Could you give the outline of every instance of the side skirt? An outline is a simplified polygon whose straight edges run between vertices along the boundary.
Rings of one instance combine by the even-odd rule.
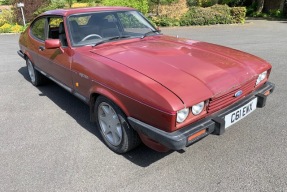
[[[73,89],[64,84],[57,80],[55,78],[39,69],[39,68],[35,66],[35,69],[45,76],[46,77],[48,78],[63,88],[67,91],[69,92],[78,98],[86,104],[89,104],[89,98],[87,98],[79,93]]]

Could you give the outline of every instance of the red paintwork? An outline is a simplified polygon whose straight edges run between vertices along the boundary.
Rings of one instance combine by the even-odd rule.
[[[53,49],[60,48],[61,47],[61,43],[60,43],[59,39],[48,39],[50,40],[46,40],[45,43],[45,48],[48,49]]]
[[[201,116],[195,117],[191,115],[184,124],[176,124],[176,112],[185,107],[189,107],[202,101],[217,98],[239,87],[249,81],[257,78],[258,74],[271,69],[271,65],[259,58],[243,52],[212,44],[162,35],[110,42],[96,46],[71,47],[69,36],[67,38],[68,46],[60,49],[48,49],[39,52],[39,46],[45,46],[45,43],[34,39],[30,34],[28,29],[20,36],[20,48],[24,53],[36,66],[76,92],[80,94],[89,100],[94,94],[106,96],[118,105],[126,115],[137,119],[167,132],[171,132],[193,122],[197,119],[202,118],[209,114],[206,110]],[[134,10],[130,8],[108,7],[100,8],[86,8],[48,11],[42,15],[58,15],[67,16],[78,13],[100,11],[125,10]],[[151,147],[160,150],[165,150],[144,136],[140,135],[143,141]],[[57,47],[57,40],[46,42],[46,48]],[[66,32],[67,24],[64,19]],[[79,86],[75,86],[76,81]]]

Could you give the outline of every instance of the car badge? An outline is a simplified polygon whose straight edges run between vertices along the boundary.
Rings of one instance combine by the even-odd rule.
[[[237,91],[234,95],[236,97],[238,97],[242,95],[243,91],[241,90]]]

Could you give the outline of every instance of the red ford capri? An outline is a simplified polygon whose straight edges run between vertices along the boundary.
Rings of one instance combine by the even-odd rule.
[[[94,7],[90,8],[65,9],[48,11],[34,19],[29,26],[21,35],[19,41],[20,49],[18,53],[26,62],[31,83],[35,86],[42,85],[46,79],[50,79],[83,101],[90,106],[90,119],[96,123],[95,127],[99,129],[105,143],[110,149],[117,153],[124,153],[134,148],[141,142],[157,151],[180,150],[205,137],[210,134],[223,134],[228,127],[239,121],[257,109],[265,106],[267,98],[273,91],[276,86],[268,81],[271,70],[271,65],[265,61],[253,55],[222,46],[180,38],[163,35],[139,12],[135,9],[123,7]]]

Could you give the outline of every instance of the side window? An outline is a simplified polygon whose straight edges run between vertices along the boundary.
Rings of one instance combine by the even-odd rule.
[[[41,40],[45,40],[45,22],[46,18],[41,18],[37,20],[32,24],[31,31],[32,35],[37,38]]]
[[[49,23],[48,28],[49,26],[48,34],[48,38],[55,39],[59,39],[59,34],[60,24],[63,23],[63,18],[61,17],[50,17],[52,18],[48,18],[48,25]]]

